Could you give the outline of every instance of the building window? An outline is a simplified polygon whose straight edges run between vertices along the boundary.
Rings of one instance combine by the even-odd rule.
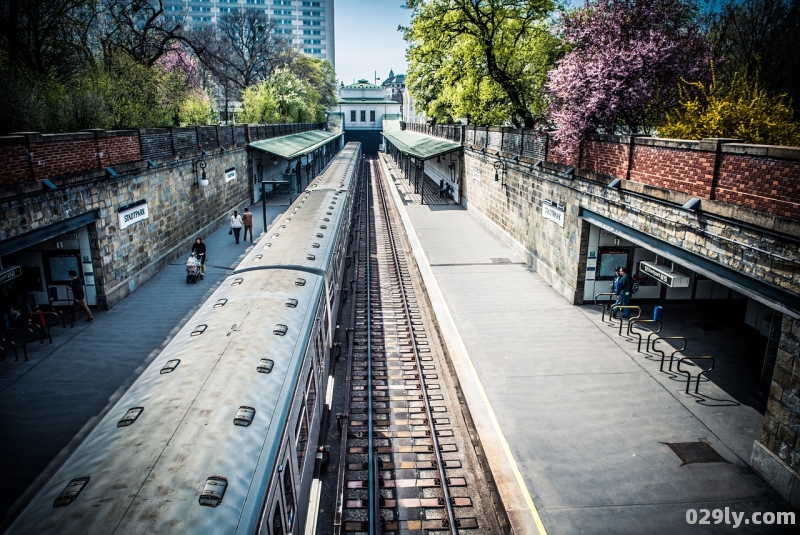
[[[351,122],[356,122],[356,112],[355,110],[351,110],[350,114],[350,118]]]
[[[303,20],[303,25],[308,26],[308,25],[315,26],[319,26],[321,25],[321,21],[315,21]]]
[[[366,122],[366,112],[365,110],[361,110],[360,114],[360,118],[361,122]]]
[[[273,10],[273,14],[278,15],[292,15],[292,11],[290,10],[283,10],[277,9],[279,10]]]
[[[319,30],[303,30],[303,35],[321,35],[321,31]]]
[[[317,1],[303,1],[302,4],[305,7],[319,7],[321,6],[321,2]]]
[[[370,122],[375,122],[376,118],[375,117],[375,110],[370,110]]]

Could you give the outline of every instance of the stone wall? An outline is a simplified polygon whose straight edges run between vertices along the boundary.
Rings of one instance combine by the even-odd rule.
[[[0,239],[13,238],[82,214],[97,211],[100,219],[88,226],[93,257],[98,305],[109,309],[176,258],[188,251],[194,237],[207,235],[225,222],[233,209],[240,208],[250,197],[247,149],[242,147],[205,156],[209,186],[202,188],[196,185],[197,178],[193,170],[193,162],[201,157],[201,152],[155,160],[155,169],[147,162],[134,162],[118,169],[117,176],[94,172],[53,180],[57,190],[5,188],[6,198],[0,201]],[[149,218],[123,229],[119,229],[119,208],[146,200]],[[237,178],[229,182],[225,182],[224,171],[236,166]],[[9,196],[16,189],[18,194]]]
[[[800,321],[786,316],[782,324],[781,336],[764,425],[760,439],[761,443],[773,452],[795,472],[800,472]]]
[[[61,134],[20,133],[0,137],[0,187],[55,178],[107,168],[135,161],[160,158],[195,152],[201,149],[207,151],[243,147],[254,141],[323,128],[323,123],[299,123],[293,124],[210,126],[126,130],[120,131],[91,130],[84,132]]]
[[[551,133],[526,130],[450,125],[428,125],[420,123],[403,123],[404,128],[421,133],[461,142],[466,147],[488,154],[505,153],[505,158],[515,156],[554,163],[684,193],[702,199],[716,200],[786,217],[800,218],[800,148],[751,145],[731,139],[705,139],[698,141],[661,139],[639,136],[589,134],[576,154],[560,155]]]

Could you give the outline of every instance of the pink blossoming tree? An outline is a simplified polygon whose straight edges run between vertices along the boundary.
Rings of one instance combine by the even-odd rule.
[[[649,131],[662,122],[666,112],[677,104],[679,82],[683,79],[695,81],[707,79],[711,53],[710,47],[693,23],[685,2],[678,0],[592,0],[584,7],[563,16],[560,32],[569,50],[549,74],[547,88],[550,100],[550,119],[557,127],[555,149],[563,155],[574,153],[586,133],[597,130],[608,133]]]

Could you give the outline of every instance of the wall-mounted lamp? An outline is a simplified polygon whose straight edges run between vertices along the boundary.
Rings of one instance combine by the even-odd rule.
[[[507,169],[506,164],[502,160],[498,159],[493,164],[495,172],[494,181],[500,181],[499,171],[503,173],[503,179],[502,186],[505,187],[505,182],[504,180]]]
[[[196,185],[200,187],[205,187],[209,185],[209,182],[207,178],[205,169],[206,169],[207,164],[204,158],[206,151],[202,151],[205,154],[192,163],[193,171],[195,175],[196,179]],[[199,178],[198,176],[198,168],[202,172]]]
[[[278,159],[277,157],[273,155],[271,158],[271,162],[273,165],[277,165],[278,163]]]
[[[450,162],[448,166],[449,169],[452,170],[455,168],[455,162]]]

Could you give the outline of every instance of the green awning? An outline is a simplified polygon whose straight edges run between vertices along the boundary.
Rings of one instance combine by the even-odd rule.
[[[311,131],[268,139],[250,143],[248,147],[288,160],[293,160],[310,153],[344,134],[336,133],[320,130]]]
[[[425,160],[461,149],[460,143],[407,131],[394,131],[390,133],[386,131],[382,133],[388,142],[401,152],[413,157]]]

